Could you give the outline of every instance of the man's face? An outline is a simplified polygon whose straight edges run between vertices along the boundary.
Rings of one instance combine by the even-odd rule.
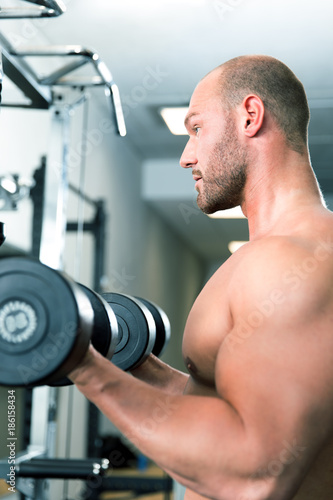
[[[202,211],[208,214],[220,210],[232,208],[240,204],[246,180],[246,170],[248,161],[246,148],[239,141],[234,114],[223,109],[221,103],[221,97],[217,95],[216,89],[217,79],[213,73],[200,82],[193,95],[186,121],[186,125],[190,138],[181,158],[180,165],[185,168],[192,168],[192,174],[196,182],[195,188],[198,192],[197,204]]]

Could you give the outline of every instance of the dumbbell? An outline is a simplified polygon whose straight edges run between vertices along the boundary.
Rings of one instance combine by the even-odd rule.
[[[75,282],[69,277],[34,260],[21,257],[0,258],[0,385],[13,386],[64,385],[70,383],[67,376],[77,365],[84,356],[91,342],[100,353],[124,370],[131,370],[140,365],[151,352],[159,356],[170,338],[170,326],[167,316],[159,307],[147,300],[118,293],[98,294],[86,287]]]

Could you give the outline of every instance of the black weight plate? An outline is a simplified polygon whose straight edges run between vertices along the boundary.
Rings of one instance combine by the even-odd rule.
[[[76,284],[58,272],[34,260],[22,257],[0,258],[0,385],[18,386],[30,386],[43,385],[62,378],[72,370],[83,356],[89,344],[92,327],[93,311],[88,299]]]
[[[104,300],[102,296],[81,284],[79,284],[88,297],[92,305],[94,312],[94,323],[91,341],[96,350],[108,359],[111,359],[114,353],[118,343],[118,324],[116,316],[111,306]]]
[[[141,302],[133,297],[122,294],[114,293],[104,293],[102,296],[112,308],[116,316],[118,322],[119,336],[118,344],[111,360],[115,365],[124,370],[130,370],[142,363],[150,353],[155,343],[156,333],[155,323],[151,314],[147,307]]]
[[[170,323],[168,317],[164,311],[160,307],[154,303],[145,299],[138,297],[138,300],[142,302],[149,310],[154,318],[156,329],[156,337],[154,346],[151,352],[157,357],[162,355],[170,339],[171,334],[171,330]]]
[[[87,287],[79,283],[79,288],[83,291],[89,300],[94,313],[92,334],[91,335],[91,342],[98,352],[109,359],[112,357],[118,342],[118,325],[116,317],[112,309],[102,297]],[[72,381],[66,377],[65,377],[49,385],[52,386],[64,386],[71,385]]]

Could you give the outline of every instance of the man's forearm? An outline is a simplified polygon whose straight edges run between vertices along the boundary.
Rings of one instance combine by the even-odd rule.
[[[219,398],[170,394],[133,377],[118,368],[94,351],[91,351],[82,364],[69,375],[81,392],[98,407],[131,442],[147,456],[188,487],[208,496],[215,496],[217,490],[228,486],[230,480],[241,488],[247,474],[243,469],[248,467],[241,463],[248,452],[243,425],[238,415],[232,407]],[[211,456],[211,460],[207,461],[206,456]],[[222,443],[216,448],[216,442]]]
[[[189,375],[173,368],[155,356],[151,354],[145,362],[137,368],[132,371],[132,374],[137,378],[153,386],[166,391],[171,394],[183,394],[184,390],[189,378]]]

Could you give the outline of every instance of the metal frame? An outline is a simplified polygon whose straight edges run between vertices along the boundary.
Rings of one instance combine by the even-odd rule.
[[[19,60],[15,57],[13,48],[4,36],[0,32],[0,45],[2,54],[4,74],[22,91],[31,102],[29,105],[15,104],[10,104],[9,107],[28,107],[34,109],[49,109],[53,102],[53,96],[51,88],[41,85],[29,65],[23,60]],[[2,102],[1,107],[7,107],[6,103]]]
[[[69,110],[64,108],[52,109],[51,133],[52,141],[50,141],[47,157],[48,159],[45,175],[44,195],[47,202],[44,204],[40,252],[39,259],[45,264],[55,269],[63,269],[63,258],[67,218],[68,182],[68,154],[70,142],[70,119]]]
[[[33,203],[32,237],[31,238],[31,253],[34,258],[39,259],[41,243],[44,203],[45,199],[44,194],[45,185],[46,167],[46,156],[41,157],[41,163],[39,167],[35,170],[33,176],[35,183],[34,187],[30,191],[30,197]]]
[[[0,43],[3,53],[4,72],[23,92],[31,101],[30,108],[47,109],[54,104],[54,87],[60,87],[81,88],[97,86],[104,86],[106,97],[111,98],[112,112],[112,117],[119,135],[123,137],[127,134],[118,85],[114,81],[111,73],[107,66],[96,52],[79,45],[72,45],[36,46],[28,47],[23,50],[15,50],[5,37],[0,32]],[[66,64],[45,77],[39,78],[30,65],[25,61],[25,57],[45,57],[76,58],[77,60]],[[93,76],[76,78],[72,74],[75,70],[89,63],[92,65],[97,75]]]
[[[3,222],[0,222],[0,246],[4,243],[6,235],[5,237],[5,226]]]
[[[44,480],[53,478],[62,479],[77,479],[89,481],[86,486],[85,499],[99,499],[101,494],[108,491],[132,491],[136,496],[147,494],[162,492],[165,494],[165,499],[169,499],[173,488],[173,480],[167,475],[160,477],[139,474],[135,475],[119,475],[113,472],[112,475],[107,476],[107,471],[109,464],[108,459],[50,459],[37,452],[31,452],[29,453],[24,453],[16,457],[16,474],[17,482],[16,489],[28,497],[40,499],[46,497],[45,492],[43,490]],[[8,461],[0,460],[0,477],[6,478],[9,471]],[[93,478],[99,478],[99,486],[89,487]]]
[[[105,247],[105,232],[106,220],[105,203],[103,200],[99,200],[93,203],[96,209],[94,218],[90,221],[85,221],[83,224],[83,232],[89,232],[94,236],[95,250],[94,252],[95,256],[94,260],[93,287],[96,292],[101,292],[101,279],[104,275]],[[77,222],[67,222],[67,232],[77,232],[79,227]]]
[[[66,10],[64,3],[60,0],[21,0],[23,1],[35,4],[37,4],[37,7],[28,7],[24,8],[16,7],[10,7],[0,8],[0,19],[16,19],[29,18],[52,17],[57,17],[63,14]]]
[[[39,451],[21,452],[15,459],[15,489],[25,498],[43,500],[48,498],[47,492],[45,488],[45,480],[50,479],[73,479],[90,480],[94,477],[99,477],[103,476],[109,465],[108,459],[61,459],[49,458]],[[0,460],[0,478],[8,479],[10,468],[7,460]]]
[[[83,226],[83,231],[91,233],[94,238],[95,245],[94,260],[93,287],[95,291],[100,292],[101,288],[100,282],[104,274],[105,252],[106,213],[105,208],[105,201],[101,199],[95,200],[80,192],[80,190],[69,183],[68,189],[84,199],[84,201],[95,208],[95,214],[92,220],[84,221]],[[35,170],[34,175],[35,184],[29,193],[33,203],[32,243],[32,256],[39,259],[41,247],[41,234],[44,216],[45,184],[45,179],[47,159],[44,155],[41,159],[41,166]],[[78,222],[74,221],[67,221],[66,228],[66,232],[76,232],[78,229]]]
[[[111,73],[106,65],[97,53],[80,45],[54,45],[56,46],[36,47],[30,47],[23,50],[14,51],[15,56],[22,58],[23,57],[73,57],[78,58],[78,61],[73,62],[60,68],[46,77],[37,80],[40,85],[73,87],[104,86],[106,95],[111,97],[111,101],[113,106],[114,118],[119,136],[126,136],[126,129],[120,96],[119,89],[114,81]],[[91,63],[97,73],[97,77],[81,78],[77,79],[73,76],[65,78],[77,69],[87,64]]]

